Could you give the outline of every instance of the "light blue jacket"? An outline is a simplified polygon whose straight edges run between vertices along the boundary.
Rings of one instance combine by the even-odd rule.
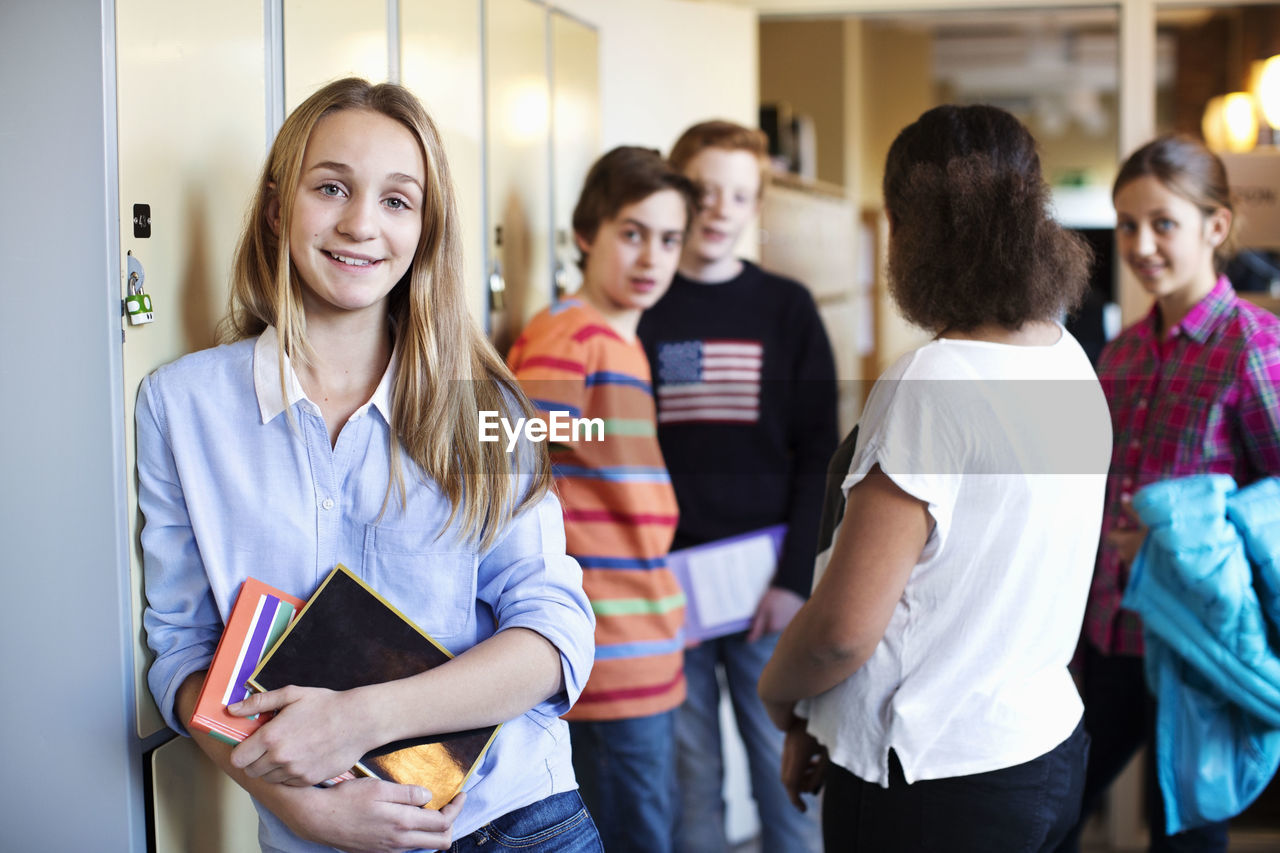
[[[1134,508],[1150,531],[1134,563],[1122,606],[1140,613],[1144,623],[1146,680],[1157,701],[1155,741],[1157,776],[1166,807],[1168,834],[1237,816],[1261,793],[1280,765],[1280,658],[1269,640],[1280,626],[1280,478],[1269,478],[1237,491],[1235,481],[1227,475],[1202,475],[1160,482],[1140,490],[1133,499]]]

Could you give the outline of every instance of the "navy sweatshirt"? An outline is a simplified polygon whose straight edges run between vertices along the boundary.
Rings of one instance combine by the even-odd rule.
[[[780,523],[790,525],[773,584],[809,597],[826,469],[837,442],[836,384],[833,354],[813,299],[803,286],[744,261],[742,273],[727,282],[704,285],[677,274],[669,292],[641,318],[638,333],[650,362],[659,419],[658,437],[676,492],[681,517],[673,548],[682,548]]]

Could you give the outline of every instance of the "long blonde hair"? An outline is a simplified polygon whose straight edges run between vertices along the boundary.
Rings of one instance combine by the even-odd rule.
[[[460,512],[464,535],[487,549],[512,517],[540,499],[552,482],[544,444],[527,445],[521,451],[535,454],[531,464],[507,454],[502,443],[479,441],[478,412],[495,410],[505,417],[531,417],[535,412],[506,366],[472,319],[465,302],[458,214],[448,164],[437,129],[416,97],[401,86],[347,78],[328,84],[307,99],[286,118],[268,156],[235,257],[229,312],[224,324],[224,337],[234,340],[257,336],[269,326],[277,328],[283,389],[284,357],[305,364],[314,356],[307,338],[301,281],[290,259],[290,223],[307,144],[316,125],[324,116],[347,109],[372,110],[400,123],[420,142],[426,167],[422,232],[411,268],[388,296],[388,312],[395,331],[394,353],[397,366],[391,392],[391,483],[403,507],[406,499],[399,447],[440,489],[452,507],[446,528]],[[527,466],[532,476],[530,486],[517,496],[517,474]],[[271,228],[272,210],[278,210],[278,228]]]

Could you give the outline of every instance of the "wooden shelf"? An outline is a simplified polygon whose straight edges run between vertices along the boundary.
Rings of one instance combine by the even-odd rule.
[[[1280,296],[1274,296],[1266,293],[1258,292],[1237,292],[1240,297],[1273,313],[1280,315]]]

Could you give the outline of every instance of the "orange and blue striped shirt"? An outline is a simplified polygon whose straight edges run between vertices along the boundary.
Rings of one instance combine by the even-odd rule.
[[[601,419],[604,436],[585,428],[549,445],[558,494],[563,506],[567,549],[583,567],[583,584],[597,618],[595,663],[587,685],[567,718],[571,720],[609,720],[647,716],[676,708],[684,699],[683,650],[684,593],[665,563],[678,521],[676,499],[656,436],[656,414],[648,362],[638,341],[624,341],[595,309],[573,298],[543,311],[531,321],[513,347],[507,360],[530,399],[549,422],[551,412],[568,412],[559,418]]]

